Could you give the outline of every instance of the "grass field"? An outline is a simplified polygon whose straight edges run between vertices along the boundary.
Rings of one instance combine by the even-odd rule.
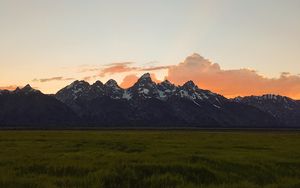
[[[228,132],[182,131],[122,131],[0,131],[0,187],[6,188],[13,187],[106,187],[116,187],[129,188],[140,187],[144,188],[151,187],[262,187],[287,187],[300,188],[300,133],[294,132]]]

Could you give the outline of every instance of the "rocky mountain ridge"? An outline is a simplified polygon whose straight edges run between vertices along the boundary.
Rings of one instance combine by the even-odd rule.
[[[32,88],[28,85],[21,89],[18,88],[14,91],[0,91],[0,126],[36,126],[37,122],[42,126],[50,125],[59,127],[62,126],[93,127],[187,127],[224,128],[277,128],[300,127],[297,123],[300,122],[299,115],[299,102],[286,97],[270,95],[243,97],[238,97],[234,99],[228,99],[221,95],[200,88],[190,80],[181,86],[177,86],[166,80],[160,83],[153,82],[148,72],[140,77],[136,83],[130,88],[124,89],[119,86],[115,80],[109,80],[104,84],[100,81],[90,84],[85,81],[75,81],[69,85],[63,88],[53,95],[45,95],[39,91]],[[26,113],[18,109],[26,109]]]

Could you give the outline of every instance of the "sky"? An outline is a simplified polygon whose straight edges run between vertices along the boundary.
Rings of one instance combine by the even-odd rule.
[[[128,87],[141,75],[146,72],[150,72],[155,80],[169,79],[178,85],[192,79],[199,87],[214,91],[229,97],[270,93],[285,95],[300,100],[300,0],[159,0],[62,0],[58,1],[48,0],[0,0],[0,89],[13,89],[18,86],[23,86],[28,83],[46,93],[53,93],[75,80],[85,80],[91,83],[97,80],[104,82],[111,78],[115,79],[124,87]]]

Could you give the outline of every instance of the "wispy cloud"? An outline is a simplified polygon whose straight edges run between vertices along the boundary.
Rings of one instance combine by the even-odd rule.
[[[167,69],[171,66],[150,66],[146,67],[134,66],[130,66],[134,63],[132,62],[123,62],[121,63],[113,63],[105,65],[107,66],[107,67],[101,70],[99,74],[100,77],[103,77],[108,74],[122,73],[131,72],[149,71],[153,71],[165,69]]]
[[[128,66],[133,63],[131,62],[123,62],[119,63],[113,63],[105,65],[108,67],[101,69],[101,70],[99,74],[100,77],[103,77],[108,74],[123,73],[125,72],[136,71],[139,69],[138,67]]]
[[[110,66],[124,65],[130,65],[135,63],[133,62],[128,62],[130,61],[126,62],[117,62],[105,64],[105,66],[111,67]]]
[[[140,71],[150,71],[161,70],[168,69],[172,66],[150,66],[152,67],[141,68]]]
[[[58,77],[44,78],[36,79],[38,78],[36,78],[31,81],[36,82],[44,82],[57,81],[61,81],[76,80],[73,78],[65,78],[60,76]]]

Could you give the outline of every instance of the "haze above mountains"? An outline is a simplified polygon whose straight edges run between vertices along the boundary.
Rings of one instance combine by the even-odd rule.
[[[56,128],[79,127],[160,127],[176,127],[233,128],[291,128],[300,127],[300,102],[287,97],[271,94],[260,96],[239,97],[232,99],[225,98],[224,96],[199,88],[193,81],[189,81],[178,87],[167,80],[157,84],[151,80],[150,73],[146,73],[131,87],[127,89],[120,88],[115,80],[109,80],[104,84],[100,81],[90,84],[84,81],[75,81],[69,85],[63,88],[53,95],[46,95],[28,85],[21,89],[18,88],[14,91],[4,90],[0,91],[0,125],[1,127]]]

